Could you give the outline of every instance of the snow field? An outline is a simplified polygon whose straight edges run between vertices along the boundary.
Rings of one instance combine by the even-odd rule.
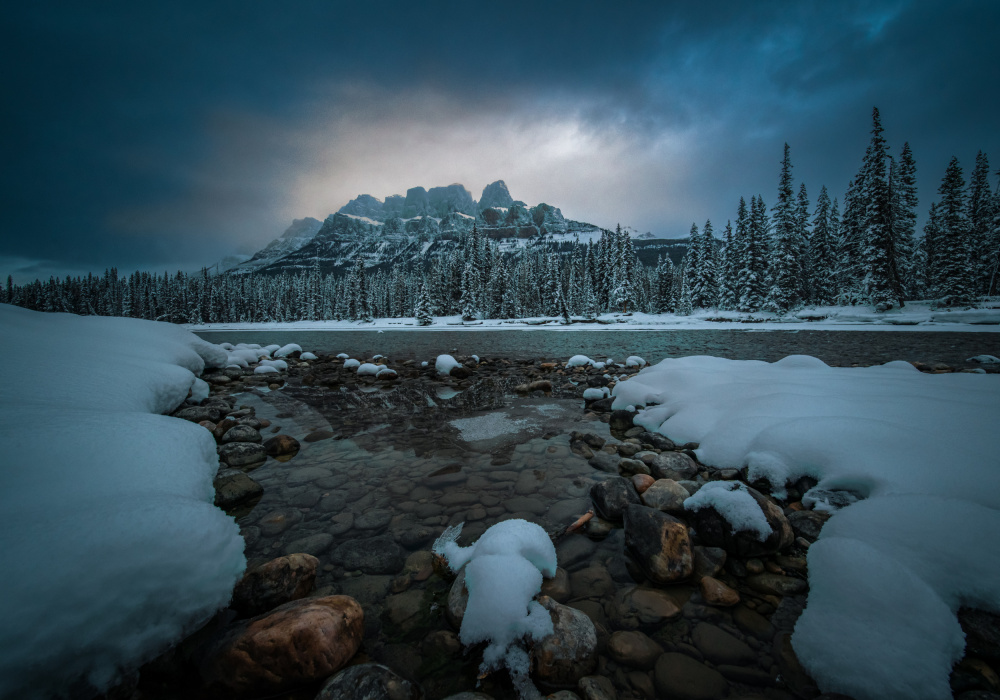
[[[664,360],[614,387],[615,406],[644,405],[634,422],[679,442],[699,442],[699,461],[722,468],[748,466],[750,479],[763,477],[780,493],[787,481],[807,474],[820,480],[815,490],[848,490],[864,499],[836,511],[808,553],[810,590],[808,606],[795,627],[792,643],[801,661],[825,692],[841,692],[857,698],[950,698],[949,671],[965,647],[955,613],[962,604],[1000,612],[1000,558],[983,551],[982,534],[1000,531],[1000,378],[973,374],[922,374],[903,361],[870,368],[832,368],[813,357],[792,356],[775,363],[696,357]]]
[[[214,506],[213,478],[219,466],[213,438],[199,425],[162,415],[176,408],[192,390],[198,395],[207,388],[195,376],[206,366],[225,366],[228,352],[170,324],[131,319],[42,314],[0,304],[0,325],[10,342],[0,377],[0,432],[6,445],[4,467],[0,472],[0,506],[10,524],[0,532],[5,562],[0,588],[0,697],[52,697],[82,680],[101,690],[114,683],[120,668],[137,667],[195,628],[228,603],[232,588],[245,567],[242,538],[234,521]]]

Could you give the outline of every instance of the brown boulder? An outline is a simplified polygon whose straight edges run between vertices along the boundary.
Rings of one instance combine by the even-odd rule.
[[[631,480],[636,491],[641,495],[655,482],[655,479],[651,476],[647,474],[636,474],[632,476]]]
[[[540,596],[537,601],[549,612],[553,625],[553,633],[533,645],[531,651],[532,675],[543,684],[556,687],[573,687],[579,679],[592,673],[597,668],[597,635],[593,622],[581,611],[558,603],[548,596]]]
[[[764,515],[770,528],[770,532],[762,542],[757,532],[742,530],[734,532],[733,527],[713,506],[707,506],[688,513],[688,521],[697,533],[702,544],[723,548],[729,553],[742,558],[746,558],[775,553],[784,549],[791,545],[795,536],[788,520],[783,513],[781,508],[752,487],[746,487],[746,491],[754,500]]]
[[[705,576],[700,580],[699,585],[701,594],[707,604],[722,607],[728,607],[736,605],[740,602],[741,598],[738,592],[717,579],[710,576]]]
[[[279,434],[268,439],[263,444],[267,454],[274,457],[287,456],[291,456],[295,454],[299,451],[300,447],[299,441],[289,435]]]
[[[683,522],[667,514],[645,506],[629,505],[624,512],[625,548],[633,560],[650,580],[661,585],[673,583],[690,577],[693,570],[693,555],[687,527]]]
[[[354,656],[361,644],[364,628],[364,616],[361,606],[351,597],[338,595],[290,602],[266,614],[235,625],[208,649],[201,664],[201,674],[207,684],[222,687],[239,696],[276,694],[292,688],[326,678],[341,668]]]
[[[246,573],[234,589],[231,607],[242,615],[249,616],[256,615],[288,602],[303,598],[312,591],[316,577],[319,561],[315,556],[302,553],[296,553],[274,559]]]

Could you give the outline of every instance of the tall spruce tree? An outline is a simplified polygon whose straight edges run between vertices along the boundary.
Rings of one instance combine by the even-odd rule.
[[[975,279],[975,294],[980,295],[989,294],[994,264],[994,257],[991,244],[993,236],[994,200],[993,193],[989,185],[989,167],[987,155],[980,150],[977,154],[974,168],[969,185],[968,213],[970,246],[973,253],[973,260]]]
[[[916,241],[915,237],[918,201],[916,179],[916,164],[910,147],[907,141],[902,147],[897,165],[894,169],[895,179],[892,185],[893,194],[892,209],[894,244],[897,260],[897,266],[901,280],[904,299],[914,298],[916,270],[914,264],[916,249]]]
[[[734,243],[734,236],[731,221],[727,221],[724,236],[724,245],[720,253],[719,270],[719,308],[723,310],[735,310],[738,304],[736,287],[738,255]]]
[[[740,252],[739,291],[739,311],[754,312],[762,309],[766,299],[767,289],[768,219],[764,202],[761,196],[752,196],[748,215],[742,197],[737,222],[737,239],[743,238],[744,244]],[[740,236],[741,229],[745,230],[745,234]]]
[[[784,146],[784,155],[778,190],[778,198],[773,210],[773,233],[769,269],[770,288],[768,293],[767,304],[770,309],[780,312],[788,311],[802,303],[802,289],[801,251],[804,247],[798,226],[791,170],[790,149],[787,142]]]
[[[941,198],[938,204],[937,263],[937,277],[936,281],[942,304],[948,306],[966,306],[972,303],[975,292],[975,278],[971,245],[965,182],[958,159],[953,157],[949,164],[939,189]]]
[[[809,265],[811,272],[811,302],[820,305],[829,305],[834,303],[836,292],[836,281],[835,266],[838,254],[838,247],[835,230],[832,221],[833,211],[827,188],[823,186],[817,200],[812,232],[809,242]]]
[[[416,323],[420,326],[432,325],[433,321],[429,296],[426,283],[421,283],[416,306],[414,312]]]
[[[863,209],[861,225],[861,239],[860,262],[862,266],[862,288],[864,296],[868,303],[878,306],[895,306],[902,301],[902,284],[897,264],[898,260],[893,229],[891,179],[887,171],[887,149],[878,109],[874,107],[872,115],[873,123],[871,140],[867,149],[859,177]]]

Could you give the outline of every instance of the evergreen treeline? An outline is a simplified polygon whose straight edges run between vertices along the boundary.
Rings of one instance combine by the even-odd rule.
[[[848,185],[842,208],[823,186],[812,211],[805,183],[795,189],[789,145],[785,144],[776,202],[769,212],[761,195],[739,199],[735,223],[727,222],[720,242],[710,220],[700,229],[693,223],[688,251],[679,266],[662,256],[655,267],[640,264],[627,233],[604,231],[597,242],[575,243],[568,250],[536,245],[505,251],[475,228],[446,253],[421,264],[372,271],[361,252],[348,273],[321,275],[318,263],[307,274],[260,275],[154,274],[139,272],[121,278],[113,268],[100,276],[53,279],[17,286],[9,278],[0,300],[37,310],[134,317],[182,323],[366,320],[377,317],[415,317],[420,324],[429,324],[435,315],[461,315],[463,319],[538,316],[589,318],[606,311],[690,314],[696,307],[745,312],[767,310],[783,313],[808,305],[871,305],[882,311],[915,299],[936,299],[941,306],[969,306],[978,297],[1000,292],[1000,189],[990,190],[988,157],[980,151],[968,185],[956,157],[948,166],[920,237],[916,233],[916,163],[906,142],[895,156],[890,153],[877,109],[873,110],[872,136],[857,174]]]

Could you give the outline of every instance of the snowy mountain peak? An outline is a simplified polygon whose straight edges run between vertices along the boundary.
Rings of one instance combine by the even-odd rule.
[[[498,180],[484,187],[479,204],[480,211],[489,208],[501,208],[506,209],[511,207],[515,203],[504,181]]]

